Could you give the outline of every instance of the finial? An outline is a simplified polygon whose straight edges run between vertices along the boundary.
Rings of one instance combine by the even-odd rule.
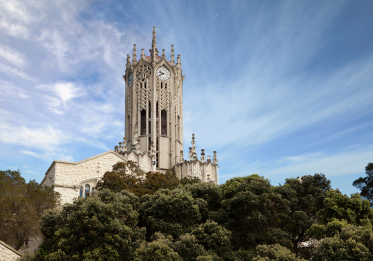
[[[192,147],[189,147],[189,155],[188,156],[189,160],[192,160],[192,153],[193,155],[192,151]]]
[[[217,161],[216,151],[213,151],[214,155],[213,156],[213,163],[217,164],[218,160]]]
[[[152,46],[154,46],[154,44],[156,48],[156,34],[155,27],[153,27],[153,30],[152,35],[153,33],[152,38]]]
[[[133,63],[132,61],[133,64],[137,62],[136,49],[136,44],[134,44],[133,53]]]
[[[122,145],[121,149],[122,147],[121,151],[123,152],[126,152],[127,150],[127,141],[125,136],[123,139]]]
[[[204,164],[205,160],[205,156],[204,149],[201,149],[202,153],[201,151],[201,159],[200,157],[201,162],[203,162]]]
[[[173,49],[174,45],[172,43],[171,48],[171,65],[174,65],[175,64],[174,57],[174,47]]]
[[[195,137],[193,133],[192,135],[192,140],[191,145],[192,143],[191,151],[190,151],[192,159],[194,160],[198,160],[198,156],[196,152],[195,141]]]
[[[207,157],[207,163],[211,163],[211,156],[209,154]]]
[[[129,67],[131,64],[130,60],[130,56],[131,55],[127,54],[127,62],[126,66]]]
[[[181,66],[181,59],[180,54],[178,54],[177,61],[177,65]]]
[[[118,146],[113,147],[115,148],[115,152],[118,152]]]
[[[152,60],[156,60],[156,59],[158,55],[158,53],[156,41],[156,36],[155,27],[153,27],[152,45],[152,48],[148,51],[150,51]]]
[[[183,162],[184,161],[183,150],[180,150],[180,162]]]
[[[141,57],[142,58],[146,57],[145,56],[144,51],[144,49],[141,49],[142,50]]]
[[[165,55],[165,49],[162,49],[162,58],[163,58],[167,57]]]

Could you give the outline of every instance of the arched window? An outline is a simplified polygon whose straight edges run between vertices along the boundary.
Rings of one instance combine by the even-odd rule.
[[[80,190],[80,195],[79,193],[80,197],[83,197],[83,187],[81,185]]]
[[[85,198],[90,195],[90,187],[87,183],[85,186],[85,197],[84,195]]]
[[[167,136],[167,112],[166,110],[162,110],[161,113],[161,135],[166,136]]]
[[[147,111],[143,110],[141,112],[141,135],[146,135],[146,112]]]

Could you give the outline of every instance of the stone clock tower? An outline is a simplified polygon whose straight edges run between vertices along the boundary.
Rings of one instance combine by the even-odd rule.
[[[145,56],[143,48],[139,59],[137,59],[136,48],[134,44],[132,63],[128,54],[125,75],[123,76],[126,85],[125,94],[126,107],[125,108],[125,140],[127,149],[133,148],[135,144],[140,143],[140,148],[143,152],[152,150],[152,145],[155,152],[156,169],[163,171],[170,169],[177,163],[180,152],[183,148],[183,96],[183,84],[184,76],[182,75],[180,54],[175,64],[173,44],[171,47],[171,59],[167,60],[165,53],[165,49],[162,50],[162,55],[160,56],[157,48],[155,27],[153,28],[152,45],[150,50],[150,56]]]
[[[150,52],[150,56],[145,56],[143,48],[138,61],[136,51],[136,44],[134,47],[132,61],[128,54],[124,78],[125,84],[125,138],[114,149],[77,162],[68,162],[55,160],[48,169],[41,184],[53,187],[55,191],[61,193],[61,204],[73,202],[74,198],[90,195],[106,171],[111,171],[114,164],[121,161],[134,161],[144,172],[155,171],[164,172],[169,169],[173,170],[178,178],[191,177],[199,178],[203,182],[211,182],[218,184],[219,168],[215,150],[212,160],[210,156],[206,156],[202,148],[200,158],[198,158],[194,133],[188,155],[188,160],[184,159],[183,148],[183,84],[184,76],[182,75],[180,54],[175,62],[173,44],[171,48],[171,58],[167,61],[164,48],[160,57],[157,49],[155,28],[154,27]]]

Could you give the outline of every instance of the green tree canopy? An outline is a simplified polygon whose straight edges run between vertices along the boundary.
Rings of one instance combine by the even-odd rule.
[[[107,189],[101,191],[95,192],[93,196],[78,199],[72,204],[65,204],[61,210],[56,209],[47,211],[43,214],[41,224],[46,246],[49,252],[44,260],[133,260],[135,251],[145,239],[145,228],[142,229],[137,226],[139,214],[136,210],[139,205],[139,199],[131,193],[126,191],[115,193]]]
[[[6,171],[0,171],[0,239],[18,250],[24,243],[24,241],[32,237],[40,234],[39,221],[44,210],[54,208],[58,203],[59,197],[58,193],[55,193],[52,188],[40,185],[34,180],[32,180],[27,183],[21,175],[19,170],[15,171],[8,170]]]
[[[357,187],[361,192],[360,191],[361,196],[367,199],[371,202],[371,205],[373,205],[373,163],[368,163],[368,164],[365,168],[366,173],[366,177],[361,177],[353,182],[353,186]]]

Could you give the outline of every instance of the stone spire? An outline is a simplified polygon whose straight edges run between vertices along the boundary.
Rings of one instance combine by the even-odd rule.
[[[178,54],[177,61],[177,66],[180,67],[181,67],[181,59],[180,54]]]
[[[119,142],[119,146],[115,146],[115,152],[119,152],[117,153],[121,154],[127,151],[127,141],[125,136],[123,139],[123,142]]]
[[[137,62],[136,49],[136,44],[134,44],[133,53],[133,62],[131,63],[135,64]]]
[[[162,58],[165,58],[166,57],[165,53],[165,49],[162,49]]]
[[[205,156],[204,149],[201,149],[202,153],[201,151],[201,158],[200,159],[203,164],[205,161]]]
[[[213,163],[217,164],[218,160],[217,161],[216,151],[213,151],[214,155],[213,153]]]
[[[127,53],[127,61],[126,66],[129,67],[131,66],[130,57],[129,53],[128,55]]]
[[[152,45],[152,48],[148,51],[150,51],[152,60],[154,60],[158,57],[158,53],[156,41],[156,34],[155,27],[153,27]]]
[[[142,50],[141,57],[141,58],[145,58],[144,49],[140,49]]]
[[[175,65],[174,56],[174,47],[173,49],[174,45],[172,43],[171,48],[171,62],[170,60],[171,64],[171,65]]]
[[[189,160],[198,160],[198,156],[196,152],[195,142],[195,138],[193,133],[192,136],[192,143],[191,141],[192,147],[190,149],[189,156]]]

